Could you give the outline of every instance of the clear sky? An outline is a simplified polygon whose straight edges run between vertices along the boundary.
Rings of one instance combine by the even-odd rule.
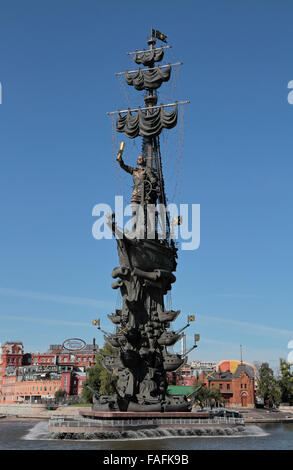
[[[287,357],[289,340],[293,339],[292,312],[292,177],[292,146],[293,106],[288,103],[288,84],[293,78],[293,6],[291,1],[249,0],[183,0],[179,2],[163,0],[140,2],[130,0],[101,2],[97,0],[0,0],[0,81],[2,85],[2,103],[0,107],[0,211],[1,223],[0,256],[0,341],[22,340],[26,351],[44,351],[50,346],[72,337],[81,337],[90,343],[95,335],[98,343],[103,344],[103,336],[91,326],[91,320],[99,316],[106,331],[112,328],[105,314],[114,312],[118,292],[111,289],[111,271],[118,263],[115,240],[96,241],[92,236],[92,210],[95,204],[102,202],[112,205],[121,185],[129,198],[131,182],[120,175],[113,159],[113,139],[110,119],[105,112],[131,105],[143,105],[142,94],[126,88],[113,73],[136,67],[126,52],[147,47],[146,40],[152,26],[166,34],[171,48],[163,63],[181,60],[184,64],[169,85],[163,84],[161,99],[191,99],[184,112],[184,140],[180,190],[176,196],[178,202],[201,205],[201,242],[199,250],[179,252],[177,280],[172,291],[172,307],[184,313],[176,320],[175,328],[183,325],[187,314],[196,314],[197,320],[188,331],[188,347],[194,332],[201,333],[201,343],[190,359],[215,360],[240,357],[240,343],[246,361],[267,361],[276,368],[280,357]],[[179,170],[176,141],[182,137],[183,129],[179,126],[161,139],[166,173]],[[134,164],[140,144],[127,141],[125,160]],[[167,180],[167,192],[172,193],[175,179]],[[121,140],[122,136],[114,136],[114,147]]]

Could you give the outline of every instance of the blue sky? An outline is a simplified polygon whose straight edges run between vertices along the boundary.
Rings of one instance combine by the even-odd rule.
[[[184,135],[181,188],[175,202],[201,204],[201,243],[198,251],[180,251],[176,283],[172,291],[172,306],[184,313],[176,321],[175,328],[183,325],[187,314],[196,313],[197,320],[188,331],[188,346],[195,331],[201,333],[201,343],[190,359],[216,360],[239,357],[242,343],[244,359],[266,361],[276,368],[279,357],[288,357],[287,343],[293,338],[292,311],[292,142],[293,106],[288,103],[288,84],[293,78],[292,39],[292,3],[271,1],[148,1],[148,5],[130,0],[109,2],[66,0],[22,1],[2,0],[0,6],[0,81],[2,85],[2,103],[0,107],[0,207],[1,227],[0,260],[0,341],[22,340],[26,351],[41,351],[70,337],[81,337],[90,343],[95,335],[100,345],[104,339],[91,325],[92,318],[100,317],[105,329],[112,329],[106,316],[116,308],[117,292],[111,289],[111,271],[118,263],[114,240],[97,241],[92,236],[92,210],[95,204],[102,202],[112,205],[123,184],[125,196],[129,196],[131,182],[120,175],[113,159],[111,120],[105,112],[142,103],[142,94],[126,88],[113,73],[136,67],[126,52],[144,48],[151,26],[168,35],[169,44],[173,46],[166,56],[164,63],[182,60],[183,64],[169,85],[162,86],[161,100],[190,99],[191,103],[185,107],[183,129],[179,126],[162,137],[163,158],[167,176],[167,193],[172,194],[176,178],[171,178],[172,171],[178,173],[176,141]],[[141,144],[127,141],[125,160],[134,163]],[[114,136],[114,148],[122,137]]]

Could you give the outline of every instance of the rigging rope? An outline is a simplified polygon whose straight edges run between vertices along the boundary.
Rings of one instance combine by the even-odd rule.
[[[120,288],[117,293],[116,303],[115,308],[117,310],[121,310],[122,308],[122,304],[123,304],[122,300],[122,296],[120,290]]]
[[[168,292],[165,297],[166,305],[166,310],[172,310],[172,300],[171,291],[168,291]]]
[[[171,196],[169,202],[178,202],[181,193],[182,183],[183,132],[183,125],[184,121],[185,107],[181,106],[178,126],[173,132],[167,131],[163,131],[160,136],[162,147],[162,151],[164,162],[164,167],[166,188]],[[116,158],[118,147],[118,139],[116,129],[116,119],[112,114],[112,148],[114,164],[114,177],[116,189],[123,196],[125,201],[130,202],[130,195],[132,186],[127,175],[122,171],[117,163]],[[180,67],[173,67],[169,87],[158,90],[158,102],[174,102],[175,90],[177,90],[179,83],[179,71]],[[127,164],[135,166],[137,156],[142,153],[144,154],[144,139],[127,139],[126,143],[128,148],[127,155]],[[127,107],[132,107],[137,105],[138,95],[134,90],[126,84],[124,75],[118,75],[118,82]],[[176,61],[174,53],[170,48],[167,53],[172,55],[167,58]],[[129,156],[132,156],[133,163],[129,160]]]
[[[183,148],[184,142],[184,126],[185,110],[185,106],[181,106],[180,119],[178,129],[177,135],[178,133],[177,145],[176,158],[174,166],[176,169],[175,184],[172,196],[172,198],[175,202],[175,199],[180,200],[182,188],[182,180],[183,182],[182,173]]]

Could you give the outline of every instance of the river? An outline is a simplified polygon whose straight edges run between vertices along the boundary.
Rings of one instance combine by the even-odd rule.
[[[0,450],[114,450],[173,450],[259,450],[293,450],[293,423],[277,424],[264,424],[256,426],[252,425],[247,426],[246,436],[237,437],[185,437],[116,441],[78,441],[50,440],[47,429],[48,421],[42,421],[16,418],[0,419]]]

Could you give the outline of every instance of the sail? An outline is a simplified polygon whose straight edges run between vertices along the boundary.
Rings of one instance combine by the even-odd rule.
[[[162,60],[164,56],[164,52],[163,48],[162,48],[154,50],[146,51],[141,54],[136,53],[134,57],[134,61],[138,64],[141,64],[145,66],[151,66],[154,62],[158,62]]]
[[[169,67],[163,69],[159,67],[152,70],[140,70],[134,75],[128,72],[126,73],[125,78],[128,85],[133,86],[138,90],[144,90],[142,89],[150,90],[157,89],[161,86],[162,82],[166,82],[170,79],[171,71],[171,66],[167,66]]]
[[[153,137],[159,135],[163,128],[171,129],[176,126],[178,117],[178,107],[176,103],[173,111],[168,112],[162,107],[153,113],[148,115],[139,109],[137,113],[134,115],[129,111],[126,115],[122,116],[119,112],[116,124],[116,128],[117,132],[124,132],[128,138],[134,138],[138,136],[147,137]]]

